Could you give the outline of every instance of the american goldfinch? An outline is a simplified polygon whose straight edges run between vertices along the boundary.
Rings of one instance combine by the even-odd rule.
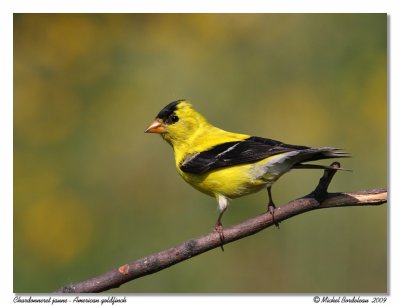
[[[305,146],[286,144],[276,140],[234,133],[223,130],[212,125],[186,100],[177,100],[164,107],[144,132],[149,133],[157,133],[172,146],[174,152],[176,169],[185,181],[200,191],[217,199],[219,210],[219,215],[214,229],[219,232],[222,240],[222,227],[221,218],[227,208],[229,200],[256,192],[265,188],[268,193],[269,202],[267,208],[272,216],[276,207],[272,199],[271,188],[272,184],[284,174],[292,169],[306,168],[313,169],[326,169],[331,167],[321,165],[305,164],[303,163],[322,159],[350,157],[349,155],[337,148],[327,147],[316,148]]]

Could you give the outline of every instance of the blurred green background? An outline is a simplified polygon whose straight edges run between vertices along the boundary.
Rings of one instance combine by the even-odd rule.
[[[387,186],[387,14],[14,14],[14,292],[50,292],[62,286],[89,278],[126,263],[212,231],[218,213],[216,201],[187,185],[175,172],[172,149],[156,135],[143,134],[144,130],[163,106],[179,98],[186,98],[214,124],[227,130],[277,139],[294,144],[345,148],[354,158],[341,161],[343,166],[354,171],[337,173],[330,187],[330,191],[353,191]],[[387,209],[386,205],[378,207],[348,208],[315,211],[291,219],[281,224],[280,229],[270,228],[254,236],[226,245],[224,253],[217,249],[157,273],[134,281],[110,292],[205,293],[288,293],[337,292],[382,293],[387,291]],[[316,186],[322,171],[297,170],[281,178],[273,187],[274,199],[279,205],[306,194]],[[224,217],[224,225],[228,226],[265,211],[267,200],[266,192],[234,200]]]

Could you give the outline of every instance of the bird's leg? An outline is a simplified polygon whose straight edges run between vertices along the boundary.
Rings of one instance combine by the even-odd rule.
[[[220,246],[222,251],[224,251],[223,245],[225,240],[223,231],[223,227],[221,221],[223,215],[226,210],[228,203],[228,199],[225,197],[221,195],[218,195],[217,197],[220,213],[216,222],[214,230],[218,233],[220,238],[221,244]]]
[[[271,213],[272,217],[272,220],[275,225],[275,226],[279,228],[279,223],[275,221],[274,215],[274,211],[276,207],[272,199],[271,189],[271,185],[270,185],[268,186],[267,187],[268,194],[269,200],[269,204],[268,202],[267,210]]]

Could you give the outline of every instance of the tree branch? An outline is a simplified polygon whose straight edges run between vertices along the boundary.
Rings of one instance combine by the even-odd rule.
[[[220,235],[216,232],[212,232],[206,235],[186,241],[181,244],[166,250],[145,257],[90,279],[60,288],[55,292],[62,293],[87,293],[102,292],[112,288],[116,288],[125,283],[138,278],[154,273],[215,248],[220,247]],[[386,189],[376,189],[363,191],[344,193],[328,193],[327,189],[340,164],[336,162],[331,165],[332,169],[325,170],[316,189],[308,195],[288,203],[275,209],[274,216],[276,222],[281,222],[294,216],[316,209],[352,206],[359,206],[380,205],[387,202],[387,193]],[[241,223],[224,229],[224,243],[226,244],[234,241],[254,234],[275,224],[274,223],[270,213],[265,213],[247,220]]]

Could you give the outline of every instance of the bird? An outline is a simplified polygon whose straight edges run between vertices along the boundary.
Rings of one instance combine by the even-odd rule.
[[[308,162],[325,159],[351,157],[341,149],[330,147],[315,147],[287,144],[278,140],[225,131],[209,123],[205,117],[196,110],[190,102],[184,99],[180,99],[172,102],[165,106],[156,116],[153,122],[145,129],[145,133],[158,133],[173,148],[176,168],[180,176],[188,183],[196,189],[217,199],[219,214],[214,229],[219,233],[222,244],[224,239],[222,221],[222,217],[228,206],[230,200],[266,189],[268,196],[267,212],[271,213],[273,222],[278,226],[274,218],[274,212],[276,206],[272,198],[271,186],[284,174],[293,169],[332,169],[331,166],[308,164]]]

